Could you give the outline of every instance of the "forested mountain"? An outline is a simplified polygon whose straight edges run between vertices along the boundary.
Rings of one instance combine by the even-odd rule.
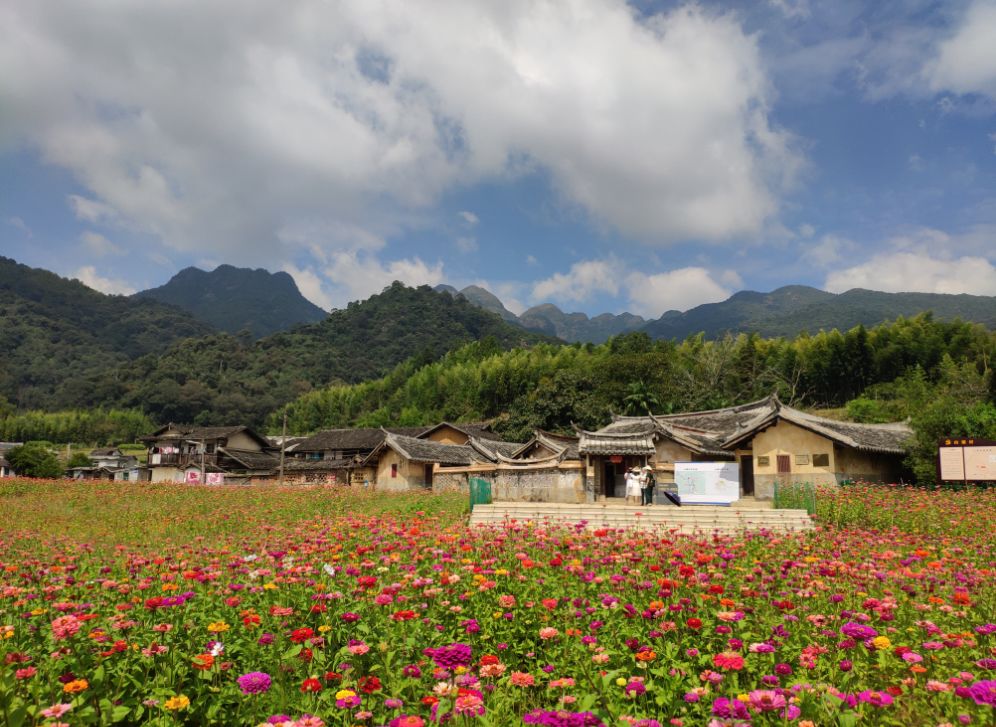
[[[565,313],[553,304],[543,304],[524,311],[519,317],[520,324],[527,328],[544,332],[570,342],[584,342],[601,343],[612,337],[638,329],[647,322],[642,317],[627,313],[617,315],[606,313],[590,318],[584,313]]]
[[[727,333],[757,333],[764,337],[792,337],[804,332],[815,333],[821,330],[848,330],[858,325],[869,326],[929,311],[939,320],[953,320],[958,318],[996,328],[996,297],[922,293],[892,293],[855,289],[837,295],[806,286],[786,286],[767,293],[740,291],[723,302],[701,305],[684,312],[670,311],[652,322],[630,313],[598,315],[590,318],[585,313],[565,313],[555,305],[547,303],[533,307],[517,316],[508,311],[497,297],[480,287],[472,286],[458,292],[449,285],[435,288],[462,295],[476,305],[498,313],[506,320],[566,341],[602,343],[612,337],[640,329],[655,339],[680,340],[703,332],[708,339],[715,339]]]
[[[556,306],[548,303],[530,308],[518,316],[508,310],[497,296],[480,286],[472,285],[459,290],[449,285],[441,284],[434,287],[437,292],[445,292],[455,296],[461,295],[474,305],[497,314],[505,320],[536,332],[570,342],[601,343],[613,336],[634,330],[646,323],[644,318],[627,313],[616,315],[605,313],[591,318],[583,313],[565,313]]]
[[[161,354],[146,356],[113,373],[118,405],[137,407],[159,422],[182,421],[200,424],[261,423],[267,414],[312,388],[338,383],[354,383],[384,375],[401,362],[410,359],[415,366],[428,363],[469,342],[488,338],[498,348],[524,346],[544,339],[474,306],[461,297],[440,294],[427,287],[410,288],[396,282],[377,295],[335,311],[318,323],[308,324],[255,341],[223,334],[182,341]]]
[[[959,319],[981,323],[990,328],[996,328],[996,297],[922,293],[886,293],[855,288],[839,295],[804,286],[786,286],[767,293],[744,291],[735,294],[723,302],[701,305],[684,312],[670,311],[643,328],[652,338],[680,340],[701,332],[708,338],[716,338],[726,333],[754,332],[765,337],[794,336],[804,332],[814,333],[820,330],[847,330],[858,325],[871,326],[903,316],[907,318],[930,310],[938,321]]]
[[[177,306],[221,331],[232,333],[248,330],[255,339],[291,328],[296,325],[321,321],[326,316],[326,312],[303,297],[291,276],[285,272],[271,273],[263,269],[236,268],[230,265],[222,265],[209,273],[191,266],[182,270],[162,286],[137,293],[135,298],[149,298]]]
[[[105,378],[127,362],[143,355],[161,352],[178,340],[212,333],[214,329],[179,309],[151,300],[137,300],[99,293],[75,280],[68,280],[46,270],[32,268],[0,256],[0,384],[0,397],[23,409],[48,409],[65,407],[70,404],[87,406],[108,401],[109,393],[101,388]]]

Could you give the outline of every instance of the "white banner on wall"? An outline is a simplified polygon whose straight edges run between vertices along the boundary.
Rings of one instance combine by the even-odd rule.
[[[675,480],[682,503],[728,505],[740,498],[739,467],[736,462],[675,462]]]

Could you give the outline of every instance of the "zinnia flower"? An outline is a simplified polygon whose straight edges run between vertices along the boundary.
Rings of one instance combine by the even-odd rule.
[[[267,692],[270,688],[272,682],[271,678],[267,673],[261,672],[250,672],[237,678],[237,683],[243,694],[258,694]]]
[[[167,710],[172,711],[179,711],[188,708],[190,704],[189,698],[183,695],[176,695],[167,700],[163,703],[163,707]]]

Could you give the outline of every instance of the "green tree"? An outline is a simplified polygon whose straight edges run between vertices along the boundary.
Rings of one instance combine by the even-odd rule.
[[[56,478],[63,475],[63,470],[56,457],[45,444],[38,442],[29,442],[6,452],[5,457],[18,475],[27,477],[48,478]]]
[[[79,467],[89,467],[93,466],[93,462],[85,452],[76,451],[72,454],[67,463],[66,467],[69,469]]]

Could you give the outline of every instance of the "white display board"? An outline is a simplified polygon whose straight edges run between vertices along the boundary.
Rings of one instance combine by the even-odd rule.
[[[739,465],[735,462],[724,462],[675,462],[675,481],[682,504],[700,504],[729,505],[740,498]]]

